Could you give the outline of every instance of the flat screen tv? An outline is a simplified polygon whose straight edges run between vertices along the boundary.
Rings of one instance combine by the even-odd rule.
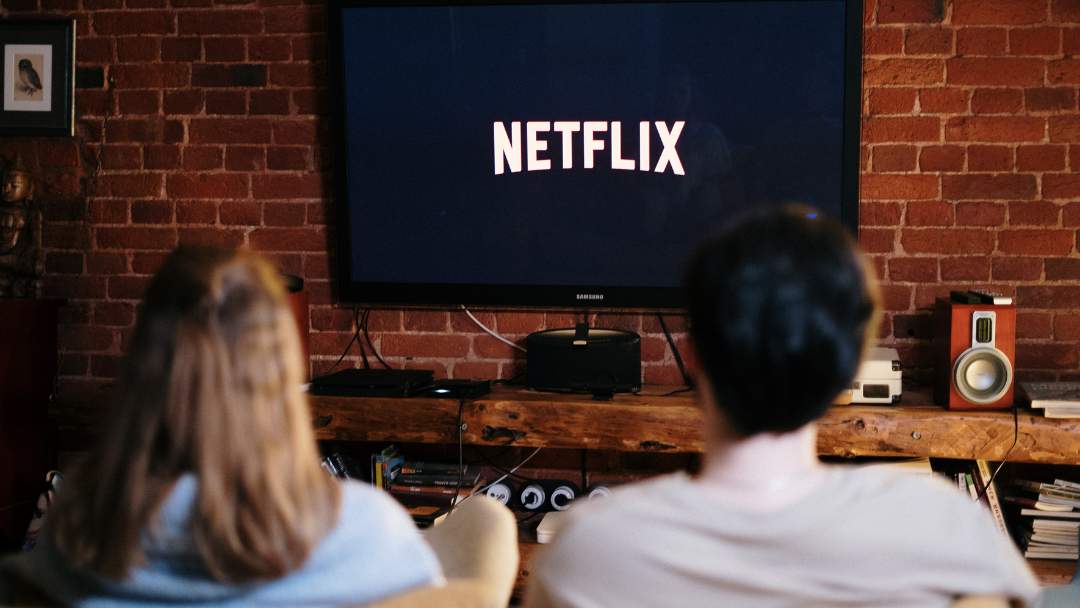
[[[806,203],[856,229],[862,9],[859,0],[731,0],[671,2],[345,2],[331,5],[331,44],[339,145],[335,166],[340,300],[372,304],[654,308],[680,308],[681,266],[695,243],[736,215],[756,207],[794,201]]]

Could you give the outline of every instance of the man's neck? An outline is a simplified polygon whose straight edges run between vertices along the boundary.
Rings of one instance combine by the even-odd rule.
[[[713,494],[732,507],[753,510],[774,510],[786,507],[804,498],[818,488],[825,479],[825,469],[818,459],[816,449],[816,426],[811,423],[795,431],[781,434],[760,434],[748,438],[728,441],[717,439],[711,441],[699,481]]]

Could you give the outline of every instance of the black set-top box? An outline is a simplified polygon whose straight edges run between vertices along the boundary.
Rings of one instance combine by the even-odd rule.
[[[313,379],[310,386],[310,393],[317,395],[340,396],[365,396],[404,397],[413,395],[432,386],[434,379],[433,370],[359,369],[347,369]]]

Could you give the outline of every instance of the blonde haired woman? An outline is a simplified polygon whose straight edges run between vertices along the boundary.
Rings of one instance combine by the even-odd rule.
[[[95,606],[170,604],[346,605],[367,603],[412,588],[444,581],[436,557],[419,535],[408,515],[386,495],[359,484],[340,484],[320,469],[305,395],[301,392],[302,364],[296,332],[277,272],[253,254],[202,248],[182,248],[169,256],[149,285],[115,400],[115,409],[100,444],[62,494],[47,523],[42,541],[33,552],[7,563],[5,569],[56,603]]]

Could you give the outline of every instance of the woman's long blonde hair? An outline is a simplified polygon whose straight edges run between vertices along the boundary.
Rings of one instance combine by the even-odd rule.
[[[198,489],[190,520],[194,544],[210,576],[223,582],[238,583],[276,578],[299,567],[338,519],[339,487],[320,467],[305,394],[300,391],[304,376],[297,332],[278,273],[255,254],[217,249],[182,247],[169,256],[149,285],[115,397],[115,410],[95,451],[91,453],[49,520],[58,547],[74,566],[117,580],[145,561],[141,545],[143,532],[153,533],[154,516],[179,476],[189,472],[197,478]]]

